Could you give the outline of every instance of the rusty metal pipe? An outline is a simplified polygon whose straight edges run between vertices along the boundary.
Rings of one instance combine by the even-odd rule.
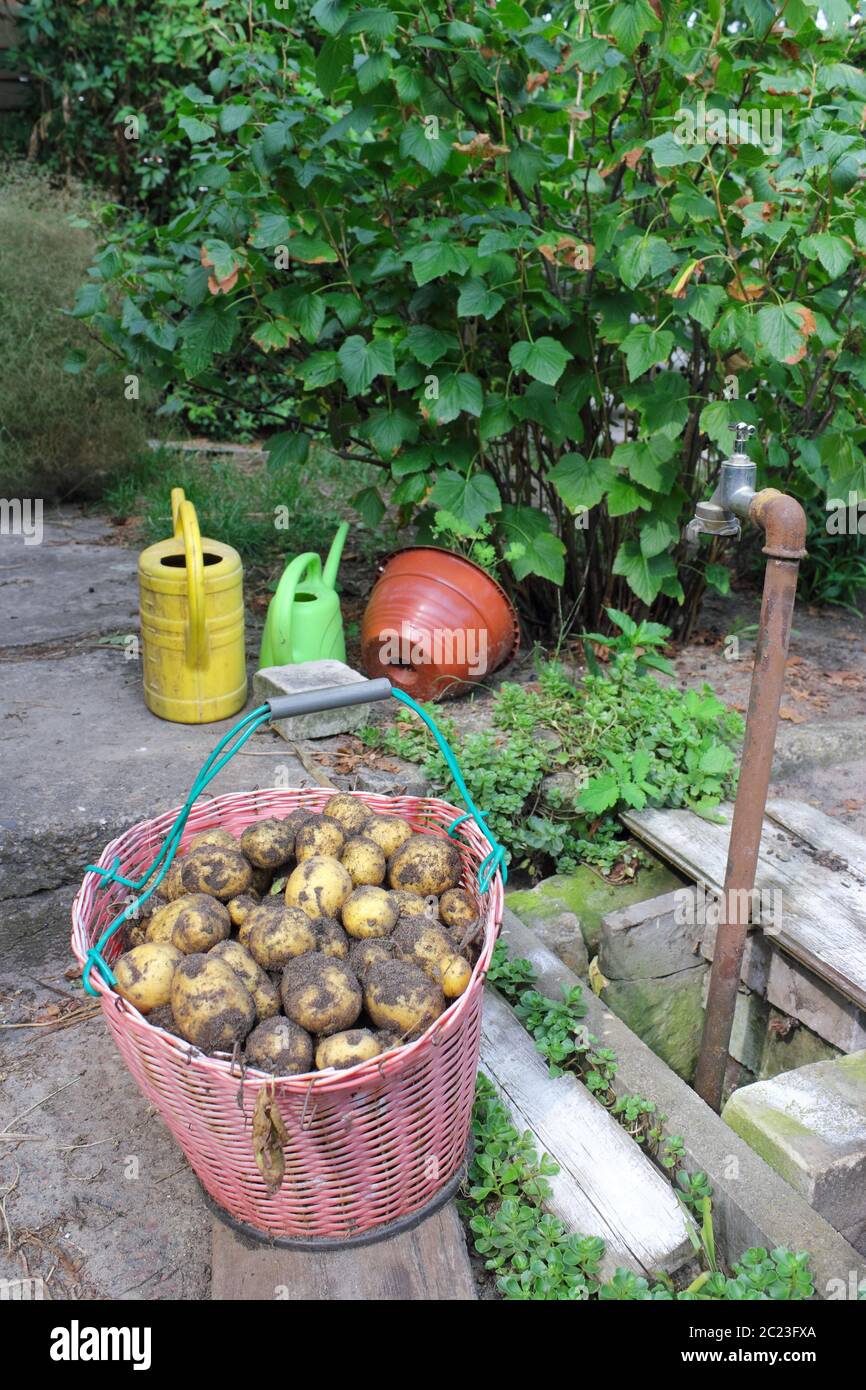
[[[765,531],[767,564],[738,789],[734,808],[728,857],[695,1088],[698,1094],[717,1112],[721,1109],[729,1046],[747,932],[776,735],[800,559],[805,555],[806,518],[802,506],[791,497],[769,488],[753,496],[748,511],[749,518]]]

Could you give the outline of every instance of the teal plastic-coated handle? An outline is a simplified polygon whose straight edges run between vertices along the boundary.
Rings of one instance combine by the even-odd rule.
[[[414,711],[431,731],[468,811],[451,824],[448,834],[452,835],[460,823],[469,817],[474,820],[492,847],[477,871],[479,890],[484,893],[498,869],[507,878],[504,848],[498,843],[469,794],[454,754],[432,717],[415,701],[384,677],[335,687],[328,687],[270,700],[239,721],[219,742],[202,767],[156,858],[138,882],[122,876],[118,859],[109,869],[93,865],[86,865],[86,871],[101,876],[103,887],[116,882],[136,895],[110,923],[87,954],[82,974],[83,987],[92,995],[98,994],[88,978],[95,968],[107,984],[115,985],[115,977],[102,953],[110,939],[155,891],[169,870],[194,803],[222,768],[262,726],[274,720],[317,711],[376,701],[392,696]]]
[[[311,690],[292,695],[274,697],[268,701],[271,720],[294,717],[310,713],[381,700],[395,693],[388,678],[379,678],[374,680],[358,681],[350,684]]]

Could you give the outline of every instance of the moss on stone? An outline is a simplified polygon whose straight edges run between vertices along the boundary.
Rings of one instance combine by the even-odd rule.
[[[572,912],[580,919],[581,929],[590,955],[597,953],[602,917],[608,913],[656,897],[682,887],[684,880],[659,860],[651,857],[651,863],[639,870],[636,878],[618,883],[612,883],[587,866],[582,864],[573,874],[558,874],[544,880],[530,890],[515,890],[506,894],[506,901],[511,910],[528,926],[553,917],[565,911]]]
[[[702,965],[664,978],[624,981],[610,981],[603,992],[604,1001],[654,1052],[685,1080],[691,1081],[696,1066],[703,1024],[702,988],[707,966]]]

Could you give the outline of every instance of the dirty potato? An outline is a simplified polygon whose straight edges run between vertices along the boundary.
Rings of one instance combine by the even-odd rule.
[[[225,902],[247,891],[252,885],[252,868],[239,849],[229,849],[211,845],[202,845],[189,853],[183,863],[181,879],[187,893],[205,893]]]
[[[339,858],[345,844],[346,836],[339,822],[324,815],[314,815],[307,818],[298,829],[295,837],[294,852],[299,865],[311,857],[327,856]]]
[[[247,1036],[256,1021],[256,1007],[252,996],[238,975],[223,961],[213,955],[195,954],[183,958],[175,970],[171,984],[171,1004],[173,1016],[179,1032],[186,1040],[204,1051],[232,1051],[235,1045]]]
[[[396,949],[390,937],[374,937],[353,941],[349,954],[348,963],[353,972],[362,983],[371,968],[375,965],[394,958],[396,954]]]
[[[323,809],[323,814],[338,821],[347,837],[358,834],[366,824],[371,814],[369,808],[359,797],[346,793],[339,793],[329,799]]]
[[[425,898],[419,894],[406,890],[390,890],[389,897],[395,907],[398,917],[413,917],[422,915],[425,910]]]
[[[436,983],[440,985],[447,998],[455,998],[464,992],[471,979],[471,969],[467,962],[456,950],[445,930],[423,919],[404,919],[398,925],[392,937],[397,952],[402,960],[418,965]]]
[[[358,939],[368,937],[379,937],[388,935],[393,929],[397,920],[396,912],[389,893],[384,889],[374,885],[362,885],[354,890],[345,900],[342,910],[342,919],[344,928],[351,937]]]
[[[271,817],[267,817],[250,824],[242,833],[240,843],[242,851],[253,866],[261,869],[274,870],[287,863],[292,856],[294,845],[294,833],[286,821]]]
[[[227,908],[214,897],[202,893],[190,895],[177,901],[181,906],[175,918],[170,942],[186,955],[207,952],[219,942],[227,940],[231,931],[231,920]]]
[[[286,1016],[305,1030],[317,1036],[333,1034],[351,1028],[359,1016],[362,1006],[361,988],[354,974],[343,961],[317,954],[309,954],[288,962],[283,972],[281,987],[281,998]]]
[[[300,908],[287,906],[281,899],[274,899],[257,907],[244,924],[245,946],[259,966],[268,971],[281,970],[290,959],[316,950],[317,942],[314,926],[309,917]]]
[[[248,1036],[245,1047],[245,1058],[248,1066],[278,1076],[303,1074],[313,1068],[313,1044],[308,1034],[301,1028],[282,1016],[276,1016],[259,1023]]]
[[[147,941],[162,943],[170,943],[174,924],[178,916],[195,895],[186,894],[162,905],[148,920],[145,925],[145,937]]]
[[[185,856],[181,854],[176,854],[164,878],[159,885],[159,892],[166,900],[170,901],[182,896],[187,892],[182,882],[182,870],[185,860]]]
[[[477,904],[472,896],[465,889],[453,888],[445,891],[439,901],[439,916],[445,925],[462,931],[467,930],[477,924],[479,912]]]
[[[445,1002],[441,988],[417,966],[400,960],[394,960],[373,966],[368,973],[364,983],[364,1004],[371,1019],[378,1027],[396,1032],[401,1038],[420,1034],[437,1018],[444,1008]]]
[[[341,862],[349,873],[355,885],[381,885],[385,879],[386,869],[386,857],[382,849],[370,839],[358,835],[348,838],[340,857]]]
[[[317,1043],[315,1054],[316,1066],[318,1070],[324,1070],[329,1068],[346,1069],[377,1056],[382,1051],[380,1042],[370,1030],[361,1028],[349,1030],[328,1036]]]
[[[116,992],[145,1014],[169,1002],[173,976],[183,957],[181,952],[171,945],[162,943],[145,943],[134,947],[119,958],[114,967]]]
[[[224,827],[214,827],[197,834],[191,839],[186,849],[186,853],[203,846],[215,847],[237,851],[239,847],[238,840],[234,834]]]
[[[353,888],[351,877],[338,859],[330,856],[313,856],[297,866],[288,879],[285,891],[285,901],[287,905],[302,908],[310,918],[336,917]]]
[[[232,925],[235,929],[242,927],[250,913],[259,905],[261,900],[257,894],[251,890],[229,900],[227,906]]]
[[[322,918],[312,923],[315,932],[317,943],[317,949],[321,954],[345,960],[349,957],[351,941],[343,928],[334,918]]]
[[[238,976],[252,995],[256,1008],[256,1014],[259,1021],[269,1018],[279,1013],[280,1003],[278,990],[267,974],[256,961],[248,950],[237,941],[225,940],[213,947],[212,955],[224,961]]]
[[[462,870],[462,863],[458,849],[451,841],[439,836],[417,834],[400,847],[389,861],[389,884],[394,889],[414,891],[423,897],[443,894],[447,889],[459,886]]]
[[[365,824],[363,830],[364,836],[373,840],[383,851],[388,860],[399,848],[411,838],[414,832],[408,822],[398,816],[372,816]]]

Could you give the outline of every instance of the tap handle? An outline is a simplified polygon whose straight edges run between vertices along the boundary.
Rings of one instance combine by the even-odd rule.
[[[746,450],[745,448],[747,441],[755,435],[756,431],[756,426],[744,421],[729,424],[728,428],[735,433],[734,446],[734,454],[745,454]]]

